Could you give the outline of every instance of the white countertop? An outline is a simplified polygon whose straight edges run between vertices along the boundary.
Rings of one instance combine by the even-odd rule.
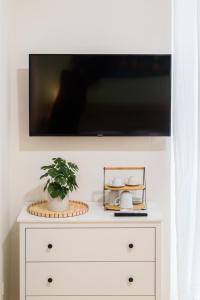
[[[93,202],[86,202],[89,206],[89,210],[86,214],[78,216],[65,218],[52,218],[40,217],[32,215],[27,212],[27,206],[31,203],[29,202],[24,205],[18,217],[17,222],[22,223],[74,223],[72,224],[79,223],[130,223],[157,222],[161,222],[163,218],[161,214],[154,203],[148,203],[148,207],[147,211],[148,215],[147,217],[115,217],[113,211],[105,211],[101,203]]]

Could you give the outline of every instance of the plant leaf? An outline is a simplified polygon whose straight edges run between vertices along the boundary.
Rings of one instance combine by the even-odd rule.
[[[44,174],[39,178],[41,179],[48,176],[48,173],[46,173]]]
[[[65,184],[66,184],[66,180],[64,176],[60,175],[57,175],[55,178],[55,182],[59,183],[61,186]]]
[[[54,198],[58,197],[59,195],[59,186],[55,183],[50,183],[48,187],[48,191],[51,197]]]
[[[45,192],[50,181],[50,179],[48,179],[44,187],[44,190]]]
[[[54,177],[58,176],[58,171],[54,168],[52,168],[48,170],[48,175],[54,178]]]
[[[46,170],[51,168],[55,165],[49,165],[47,166],[42,166],[41,168],[42,170]]]
[[[72,170],[77,171],[78,171],[78,167],[75,163],[69,162],[68,163],[69,166]]]

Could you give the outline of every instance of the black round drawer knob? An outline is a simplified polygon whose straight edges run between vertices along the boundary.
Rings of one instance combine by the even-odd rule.
[[[133,282],[133,277],[129,277],[128,281],[131,283]]]
[[[131,249],[135,246],[131,243],[129,245],[130,250]]]
[[[48,249],[52,249],[53,247],[53,245],[52,244],[48,244]]]
[[[48,278],[48,282],[51,283],[53,282],[53,280],[50,276],[50,278]]]

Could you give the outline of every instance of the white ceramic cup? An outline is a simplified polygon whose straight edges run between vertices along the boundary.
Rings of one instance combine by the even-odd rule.
[[[131,186],[132,185],[136,185],[136,183],[137,185],[136,180],[134,176],[130,176],[127,181],[127,184]]]
[[[129,209],[133,207],[132,196],[132,194],[128,191],[123,191],[120,196],[120,208],[123,209]]]
[[[124,182],[122,178],[120,177],[117,177],[113,178],[112,182],[112,186],[115,187],[119,187],[124,186]]]

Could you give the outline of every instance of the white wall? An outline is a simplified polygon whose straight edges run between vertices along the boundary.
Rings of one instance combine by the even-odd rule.
[[[164,300],[168,300],[168,278],[169,272],[168,267],[169,257],[167,253],[168,249],[169,189],[169,139],[161,138],[46,138],[28,137],[28,53],[170,53],[170,0],[42,0],[12,0],[11,58],[11,133],[11,156],[10,181],[11,185],[10,194],[10,220],[12,247],[10,280],[11,286],[10,300],[17,300],[18,286],[18,229],[15,223],[17,215],[25,200],[36,199],[40,196],[38,190],[40,171],[40,166],[48,162],[50,158],[58,155],[78,163],[80,168],[79,179],[79,190],[72,195],[75,199],[88,200],[98,200],[102,193],[102,168],[106,165],[145,165],[147,169],[147,179],[148,185],[147,192],[148,200],[155,200],[164,212],[166,222],[165,231],[165,248],[166,260],[164,268],[165,294]]]

